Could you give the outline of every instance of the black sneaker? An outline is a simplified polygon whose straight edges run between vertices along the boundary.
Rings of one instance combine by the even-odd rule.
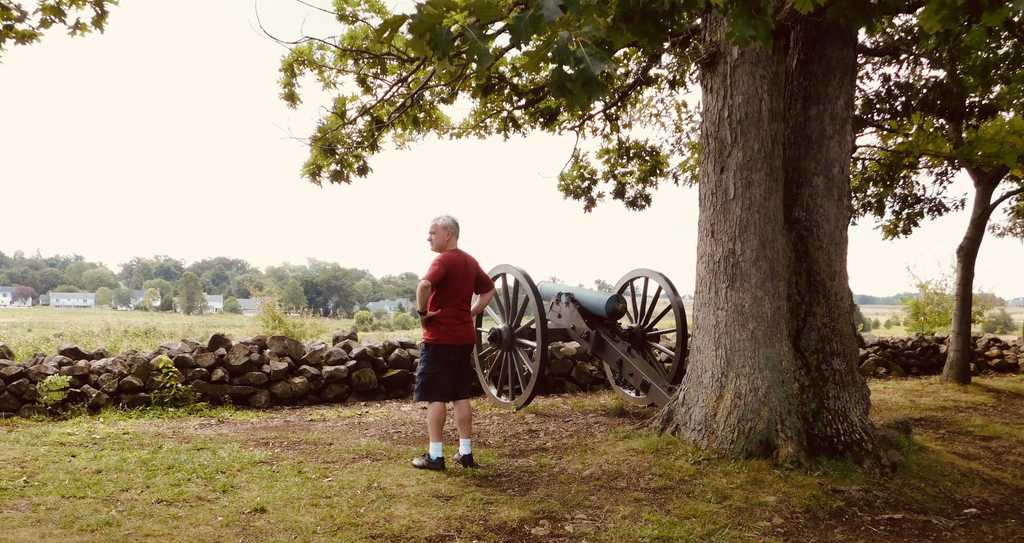
[[[443,456],[435,459],[430,458],[429,454],[426,453],[416,457],[412,460],[412,464],[415,468],[419,469],[436,470],[441,471],[445,470],[445,461]]]
[[[453,460],[455,463],[460,465],[465,468],[476,468],[481,467],[474,460],[472,452],[464,455],[458,453],[454,456]]]

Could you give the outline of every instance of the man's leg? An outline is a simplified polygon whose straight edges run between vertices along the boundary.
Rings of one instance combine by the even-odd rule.
[[[446,416],[446,406],[444,402],[429,402],[427,412],[427,418],[428,438],[431,443],[438,443],[442,441],[442,437]]]
[[[454,412],[456,425],[460,439],[471,439],[472,431],[472,410],[470,400],[466,399],[454,401]]]

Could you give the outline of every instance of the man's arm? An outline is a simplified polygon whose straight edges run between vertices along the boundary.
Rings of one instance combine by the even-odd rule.
[[[475,318],[475,317],[485,309],[493,297],[495,293],[495,289],[492,288],[491,290],[480,295],[477,301],[471,309],[471,316]]]
[[[416,292],[417,310],[422,316],[427,312],[429,299],[432,291],[432,285],[430,281],[423,279],[418,283]]]

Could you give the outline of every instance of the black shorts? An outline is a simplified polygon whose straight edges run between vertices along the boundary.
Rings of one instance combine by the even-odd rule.
[[[415,401],[440,402],[448,402],[470,398],[473,394],[474,384],[477,380],[477,375],[471,360],[474,345],[457,345],[425,343],[421,352],[416,376]]]

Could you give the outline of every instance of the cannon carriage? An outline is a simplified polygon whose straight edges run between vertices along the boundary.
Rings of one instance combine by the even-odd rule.
[[[510,265],[498,265],[487,273],[495,283],[495,296],[476,320],[477,339],[473,360],[482,388],[491,400],[501,405],[519,409],[529,404],[536,394],[547,368],[551,343],[558,341],[575,341],[601,361],[608,381],[616,392],[630,403],[641,405],[665,405],[685,373],[688,337],[685,308],[675,286],[661,273],[646,269],[636,269],[624,275],[609,293],[548,282],[535,283],[524,270]]]

